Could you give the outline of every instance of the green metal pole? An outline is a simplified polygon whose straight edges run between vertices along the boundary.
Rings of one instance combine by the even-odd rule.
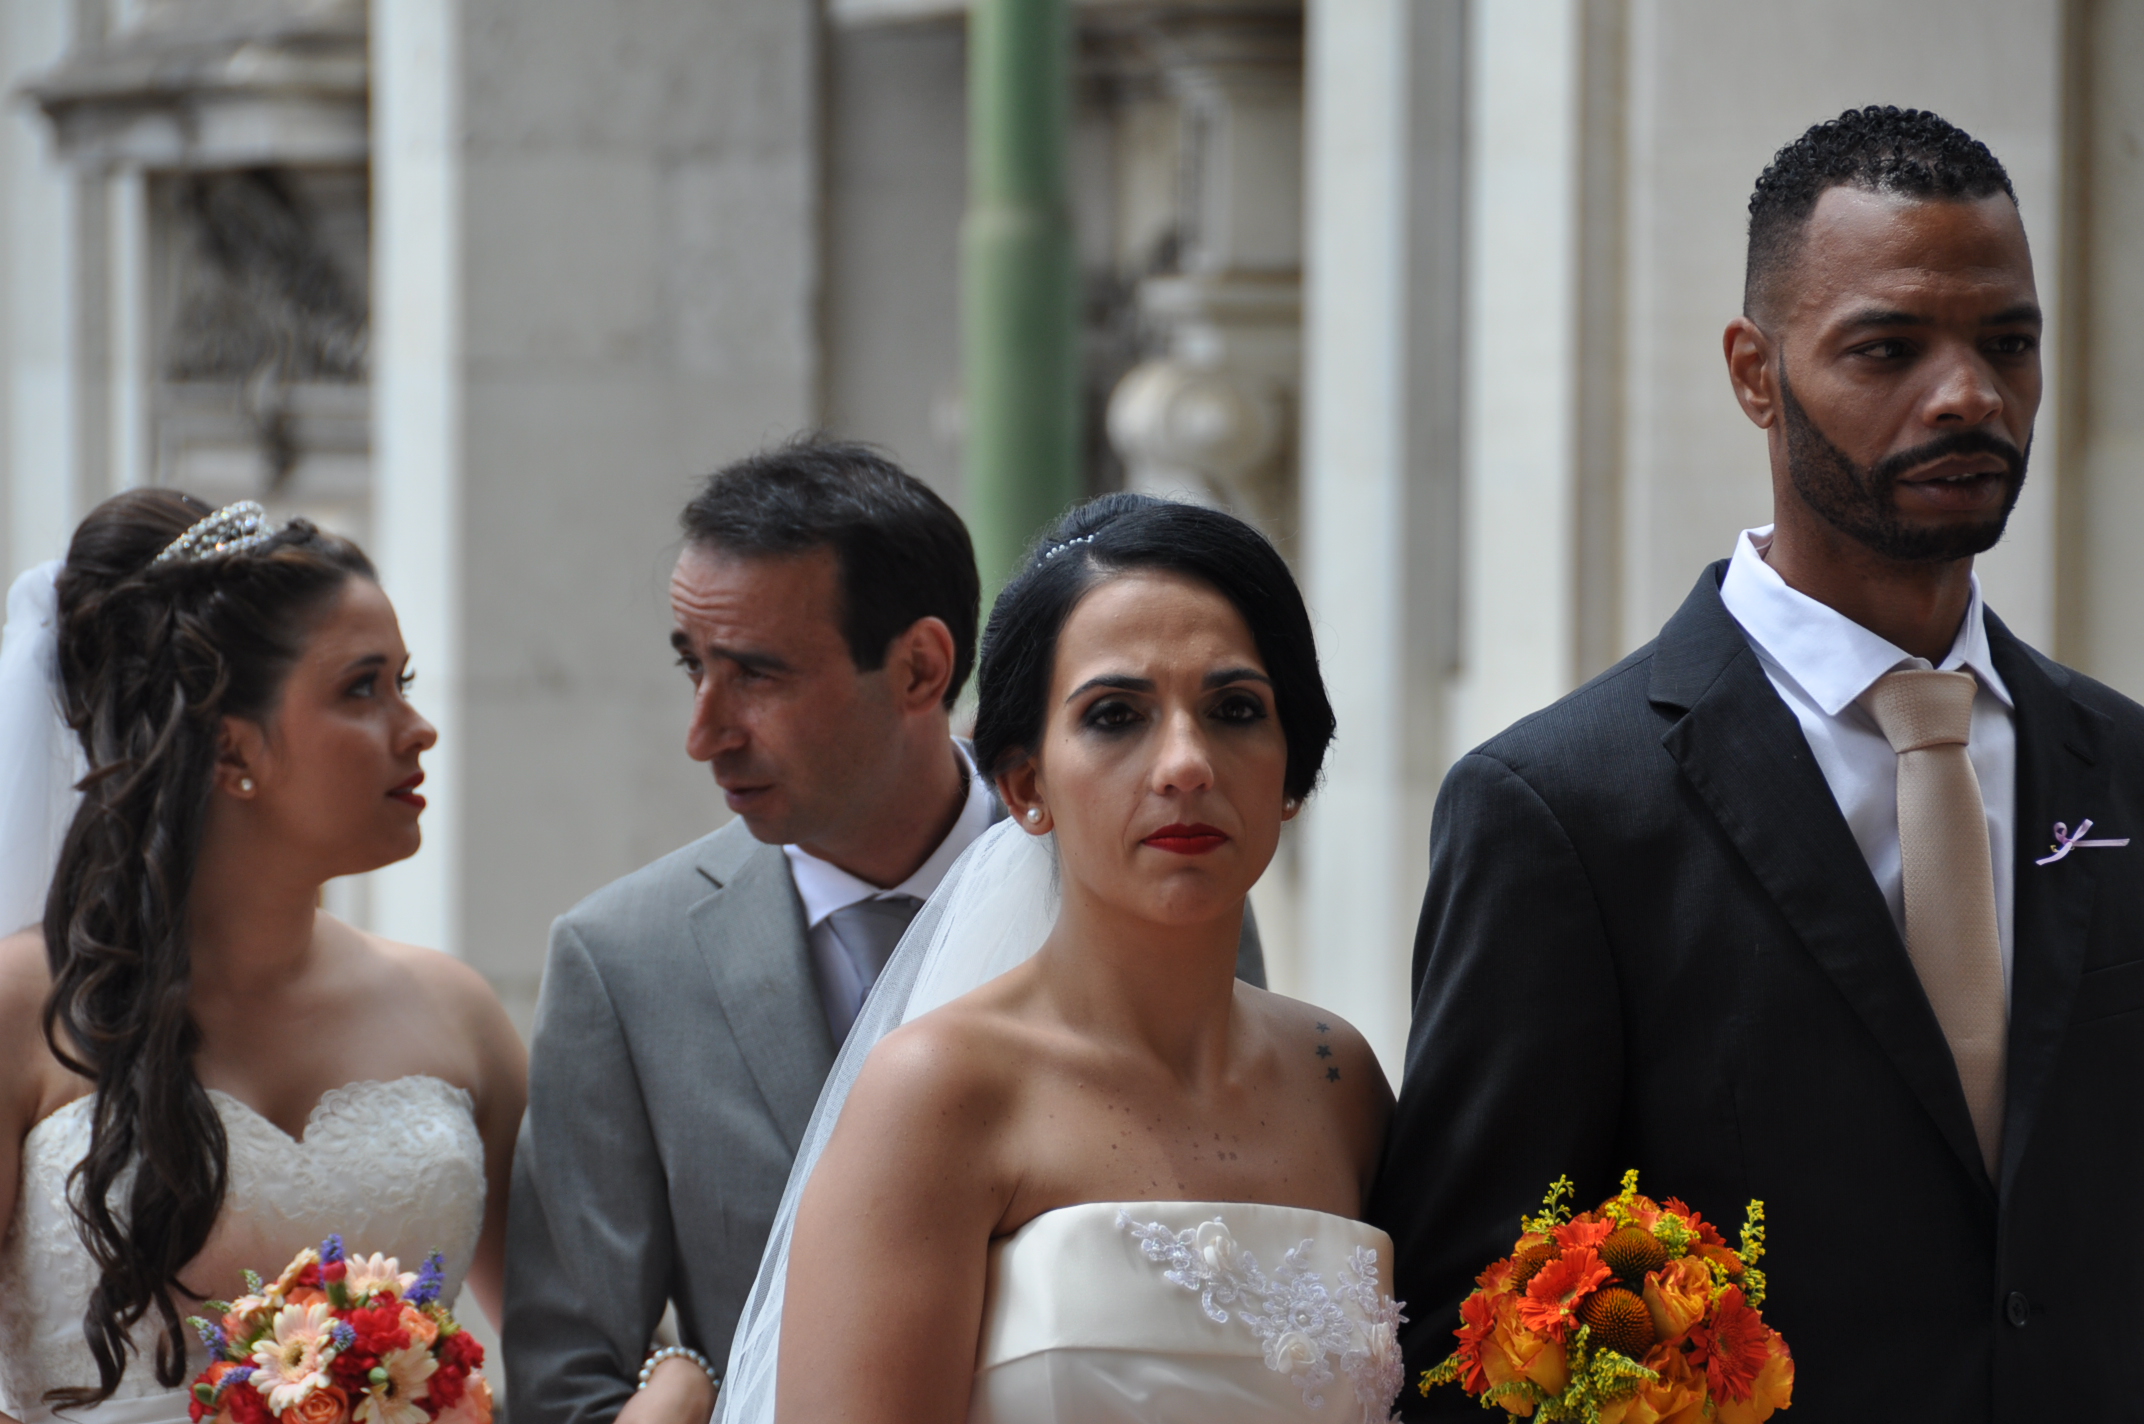
[[[1082,492],[1079,462],[1077,287],[1068,180],[1072,29],[1068,0],[972,0],[968,33],[970,196],[962,232],[962,334],[967,504],[987,602],[1011,574],[1025,545]]]

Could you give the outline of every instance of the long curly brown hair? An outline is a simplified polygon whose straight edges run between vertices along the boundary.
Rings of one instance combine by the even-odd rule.
[[[99,1375],[98,1386],[51,1390],[49,1403],[91,1405],[115,1392],[134,1347],[131,1332],[153,1310],[160,1325],[153,1366],[160,1385],[182,1384],[187,1353],[174,1292],[185,1293],[178,1274],[204,1247],[225,1198],[228,1162],[223,1125],[193,1067],[201,1035],[189,1009],[188,904],[226,716],[266,723],[314,622],[350,577],[375,575],[357,546],[298,519],[254,549],[201,561],[151,562],[172,540],[213,510],[198,499],[168,489],[140,489],[104,501],[77,529],[58,580],[60,681],[65,716],[86,750],[90,769],[48,893],[43,932],[53,983],[43,1014],[44,1035],[58,1061],[95,1083],[90,1148],[69,1182],[79,1234],[100,1273],[82,1323]]]

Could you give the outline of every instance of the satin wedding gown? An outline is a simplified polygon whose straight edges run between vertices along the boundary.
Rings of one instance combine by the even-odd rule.
[[[435,1078],[415,1075],[386,1082],[356,1082],[325,1094],[296,1140],[236,1098],[210,1090],[230,1145],[228,1191],[220,1219],[205,1249],[183,1276],[189,1286],[225,1300],[243,1293],[243,1270],[274,1275],[300,1251],[339,1231],[352,1251],[396,1256],[411,1271],[433,1250],[446,1256],[445,1301],[453,1301],[474,1255],[485,1204],[484,1154],[469,1093]],[[40,1120],[25,1140],[18,1204],[0,1244],[0,1408],[29,1424],[62,1418],[104,1424],[181,1424],[189,1418],[186,1388],[165,1389],[153,1379],[155,1314],[135,1331],[138,1348],[113,1398],[98,1406],[55,1415],[43,1399],[49,1389],[94,1385],[97,1371],[82,1334],[82,1317],[96,1276],[65,1199],[69,1174],[89,1148],[91,1100],[84,1097]],[[188,1381],[208,1364],[200,1345],[189,1336]],[[179,1299],[181,1317],[196,1312],[192,1302]]]
[[[1386,1290],[1393,1248],[1385,1233],[1360,1222],[1305,1209],[1243,1203],[1145,1202],[1084,1204],[1045,1212],[993,1246],[969,1424],[1386,1424],[1402,1380],[1397,1306]]]

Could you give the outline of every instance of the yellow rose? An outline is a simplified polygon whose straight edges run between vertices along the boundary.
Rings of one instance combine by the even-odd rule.
[[[1756,1378],[1749,1398],[1741,1401],[1722,1399],[1716,1401],[1716,1418],[1719,1424],[1760,1424],[1778,1410],[1790,1406],[1794,1376],[1794,1364],[1783,1337],[1776,1331],[1767,1330],[1767,1357]]]
[[[1713,1286],[1711,1273],[1702,1260],[1693,1256],[1674,1260],[1648,1276],[1642,1293],[1660,1342],[1677,1343],[1692,1326],[1703,1318],[1710,1302]]]
[[[1703,1377],[1691,1375],[1684,1354],[1674,1346],[1656,1346],[1641,1363],[1660,1377],[1640,1384],[1634,1394],[1602,1406],[1601,1424],[1701,1424],[1706,1393]]]
[[[1498,1299],[1495,1325],[1481,1345],[1482,1369],[1492,1387],[1517,1379],[1529,1380],[1548,1395],[1560,1395],[1569,1382],[1568,1365],[1564,1347],[1545,1336],[1526,1329],[1518,1319],[1517,1297],[1508,1296]],[[1533,1407],[1515,1400],[1504,1405],[1508,1411],[1531,1417]]]

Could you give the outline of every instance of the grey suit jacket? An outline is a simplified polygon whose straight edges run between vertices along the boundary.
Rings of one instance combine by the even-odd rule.
[[[502,1334],[511,1424],[605,1424],[625,1404],[666,1303],[675,1302],[681,1340],[723,1365],[792,1164],[835,1052],[812,972],[801,905],[781,849],[755,841],[740,820],[594,893],[555,922],[536,1015],[528,1104],[515,1155],[508,1229],[507,1309]],[[1265,983],[1256,926],[1247,913],[1237,972],[1250,983]]]

